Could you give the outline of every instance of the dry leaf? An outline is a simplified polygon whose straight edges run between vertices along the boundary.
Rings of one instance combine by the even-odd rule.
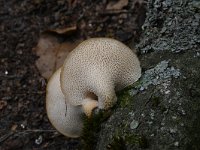
[[[119,10],[128,5],[128,0],[120,0],[116,3],[112,2],[112,1],[107,4],[106,9],[107,10]]]
[[[69,35],[73,33],[77,30],[77,27],[76,26],[72,26],[72,27],[63,28],[59,29],[48,30],[45,32],[54,32],[60,34],[65,34]]]
[[[14,124],[13,126],[12,124],[11,131],[15,131],[17,129],[18,125]]]
[[[0,110],[7,106],[7,102],[2,100],[0,102]]]
[[[74,27],[70,27],[72,28],[64,29],[48,30],[42,34],[37,45],[34,49],[39,58],[36,62],[36,65],[42,76],[47,79],[52,75],[55,70],[62,66],[63,63],[69,52],[73,50],[80,42],[80,41],[71,42],[67,41],[67,42],[60,43],[56,35],[50,34],[53,32],[57,34],[69,34],[67,33],[75,30],[75,28]]]
[[[78,40],[72,43],[70,42],[65,42],[61,44],[60,45],[59,51],[56,56],[56,65],[55,63],[56,69],[62,66],[63,63],[65,59],[69,53],[71,51],[81,42]],[[69,51],[66,51],[67,50]]]
[[[51,36],[47,36],[47,35],[45,36],[41,36],[39,40],[38,44],[35,49],[36,53],[40,58],[36,61],[36,65],[42,76],[46,78],[47,80],[51,75],[54,70],[55,70],[56,54],[57,52],[55,51],[59,48],[59,44],[56,38]]]

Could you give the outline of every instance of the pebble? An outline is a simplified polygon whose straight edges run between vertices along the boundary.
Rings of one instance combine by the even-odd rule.
[[[35,140],[35,142],[38,146],[39,145],[41,144],[43,139],[41,135]]]
[[[25,126],[24,124],[19,125],[22,127],[20,128],[23,128],[24,130]]]
[[[135,129],[139,126],[139,122],[137,120],[133,120],[130,124],[130,128],[133,129]]]
[[[179,146],[179,142],[177,140],[174,144],[174,146],[178,146],[177,147]]]
[[[170,133],[176,133],[177,129],[171,128],[170,129]]]
[[[6,69],[5,74],[6,75],[8,75],[8,71]]]

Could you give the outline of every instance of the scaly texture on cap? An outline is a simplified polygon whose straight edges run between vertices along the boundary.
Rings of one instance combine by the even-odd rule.
[[[61,133],[68,137],[79,137],[81,133],[83,125],[81,115],[83,115],[82,109],[80,107],[82,106],[74,106],[66,102],[63,94],[60,87],[60,75],[61,69],[58,69],[53,75],[50,79],[47,86],[46,103],[46,108],[48,117],[53,126]]]
[[[116,40],[107,38],[93,38],[83,42],[79,45],[69,54],[64,63],[62,68],[61,75],[61,89],[65,97],[70,104],[75,106],[82,105],[83,101],[87,97],[88,93],[94,93],[98,98],[98,108],[103,109],[108,109],[114,105],[117,99],[115,92],[127,86],[132,84],[140,78],[141,74],[141,70],[139,61],[137,57],[132,50],[122,43]]]
[[[83,115],[85,114],[89,117],[90,117],[93,109],[97,107],[97,101],[91,99],[92,95],[89,95],[83,102],[82,106],[74,106],[69,103],[65,98],[61,90],[60,83],[60,75],[61,69],[58,69],[53,75],[48,82],[47,88],[46,101],[46,106],[47,114],[49,119],[52,124],[59,132],[68,137],[73,137],[71,138],[79,137],[81,134],[83,126]]]

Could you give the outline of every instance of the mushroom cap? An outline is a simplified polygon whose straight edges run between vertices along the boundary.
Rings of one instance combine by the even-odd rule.
[[[60,85],[60,75],[61,69],[58,69],[52,76],[48,82],[47,88],[46,101],[46,108],[48,117],[53,126],[61,133],[68,137],[70,137],[75,138],[80,136],[81,135],[82,127],[83,127],[82,118],[83,112],[81,106],[74,106],[67,102],[61,90]]]
[[[116,40],[108,38],[93,38],[88,40],[84,41],[75,48],[67,57],[63,65],[61,73],[61,89],[63,93],[66,98],[71,104],[75,106],[82,105],[83,100],[85,99],[88,92],[93,92],[98,98],[98,107],[102,109],[107,109],[113,106],[117,99],[115,94],[115,90],[117,91],[122,89],[127,86],[132,84],[140,78],[141,74],[141,69],[139,61],[137,57],[132,50],[122,43]]]

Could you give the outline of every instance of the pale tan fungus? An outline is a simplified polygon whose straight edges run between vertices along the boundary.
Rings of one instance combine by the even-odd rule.
[[[84,101],[83,107],[81,106],[74,106],[69,103],[65,99],[60,87],[60,75],[61,69],[58,69],[53,75],[48,82],[47,88],[46,101],[46,108],[48,117],[53,126],[61,133],[66,136],[69,137],[75,138],[80,136],[82,131],[83,123],[82,118],[83,120],[83,115],[86,114],[89,118],[90,116],[92,111],[97,105],[93,99],[92,102],[89,98],[85,100]]]
[[[104,109],[106,110],[112,107],[116,103],[117,99],[115,92],[124,88],[127,86],[132,84],[140,78],[141,74],[141,69],[139,61],[136,55],[132,50],[122,43],[116,40],[107,38],[93,38],[83,42],[76,47],[67,57],[62,67],[56,71],[50,79],[47,86],[46,104],[47,114],[50,121],[57,130],[66,136],[71,137],[79,137],[81,134],[83,126],[83,122],[82,117],[85,113],[90,118],[93,109],[97,107],[100,109]]]
[[[61,89],[66,98],[71,104],[75,106],[82,105],[82,103],[85,98],[86,93],[91,92],[95,94],[98,98],[98,108],[103,109],[108,109],[116,103],[117,99],[115,92],[122,89],[127,86],[132,84],[140,78],[141,74],[141,69],[139,61],[136,55],[132,50],[122,43],[116,40],[108,38],[93,38],[88,40],[84,41],[75,48],[67,57],[63,65],[61,73]]]

